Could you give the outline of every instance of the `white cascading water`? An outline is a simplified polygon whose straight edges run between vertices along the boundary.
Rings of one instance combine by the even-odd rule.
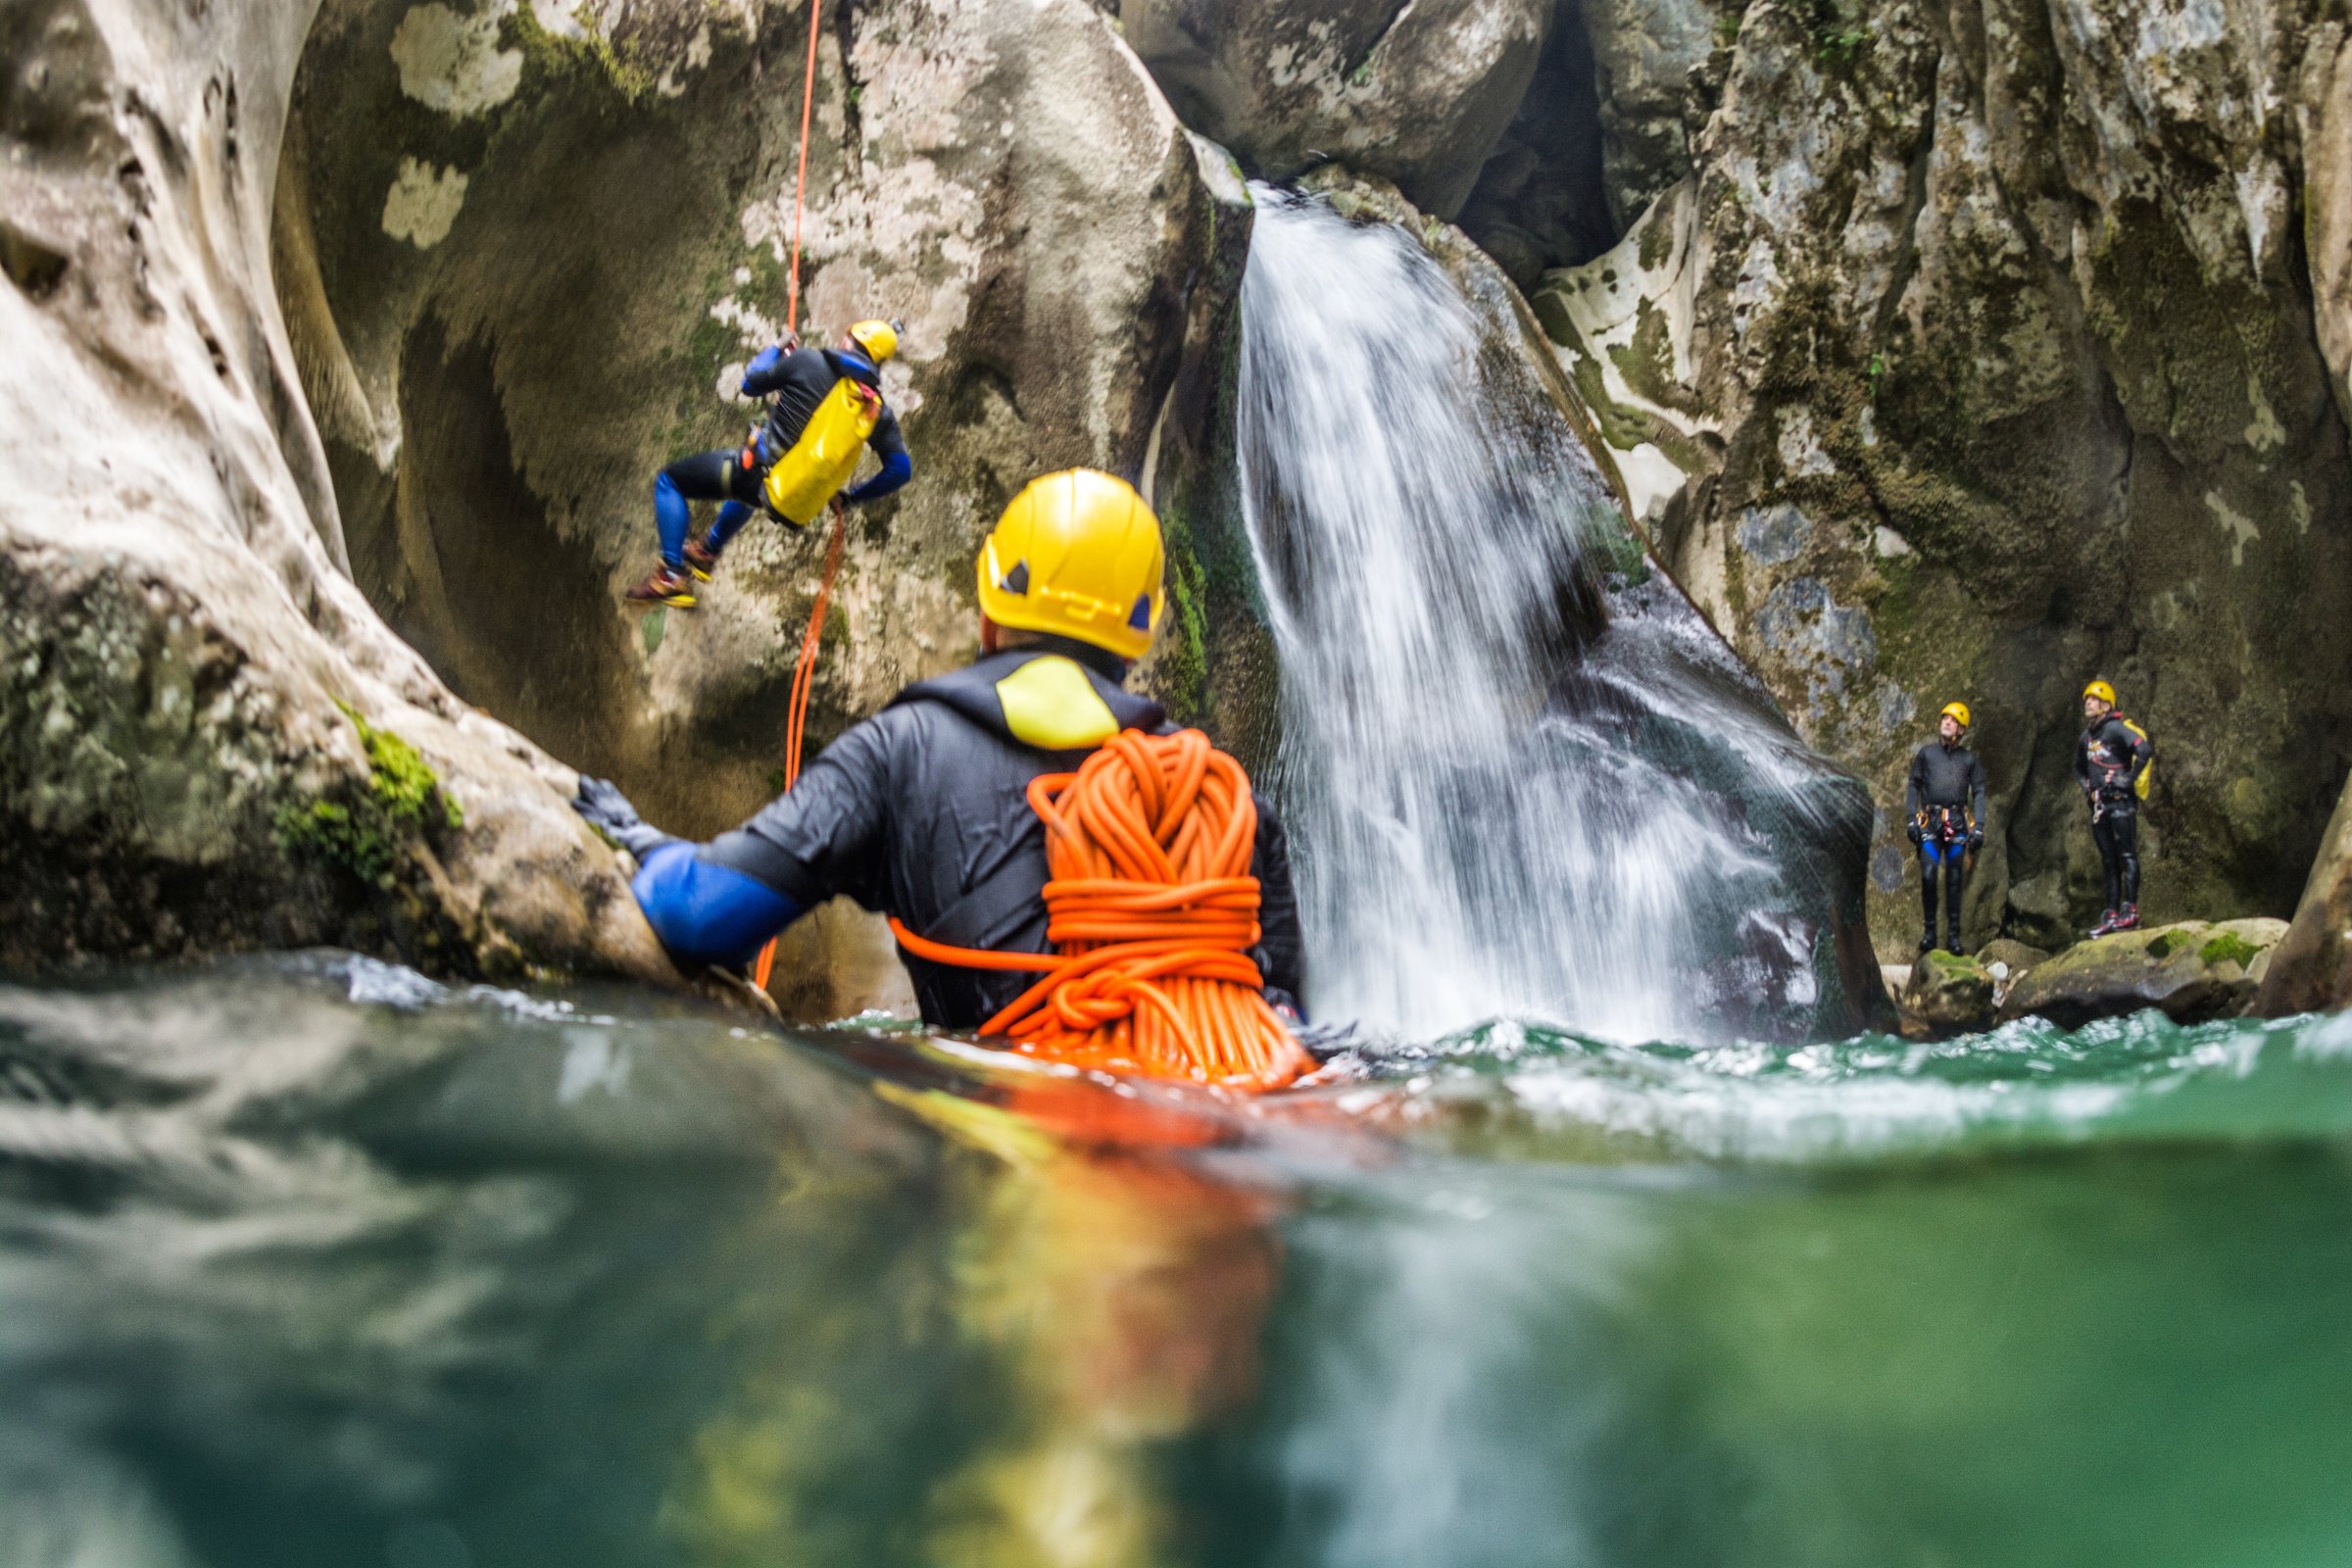
[[[1702,1029],[1709,978],[1742,911],[1786,906],[1771,853],[1735,803],[1629,744],[1656,703],[1704,703],[1703,691],[1658,694],[1659,674],[1621,667],[1598,676],[1562,601],[1584,546],[1611,524],[1610,501],[1560,416],[1539,393],[1499,397],[1480,359],[1487,328],[1426,250],[1394,224],[1350,222],[1320,202],[1261,187],[1245,286],[1238,439],[1244,507],[1281,658],[1283,736],[1276,780],[1296,846],[1317,1012],[1422,1039],[1500,1015],[1552,1019],[1589,1034],[1660,1039]],[[1791,950],[1794,987],[1813,984],[1803,952]],[[1787,750],[1788,739],[1763,736],[1748,752]],[[1605,640],[1640,645],[1643,634],[1611,629]]]

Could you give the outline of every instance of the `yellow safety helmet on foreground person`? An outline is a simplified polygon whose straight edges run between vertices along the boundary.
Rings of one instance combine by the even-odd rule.
[[[1075,467],[1032,480],[1008,505],[979,553],[977,567],[979,607],[990,619],[1003,626],[1075,638],[1132,660],[1148,652],[1163,607],[1163,560],[1160,528],[1152,510],[1126,481],[1098,470]]]
[[[899,330],[893,321],[876,318],[859,321],[848,328],[846,335],[862,349],[877,367],[895,357],[899,346]]]
[[[1944,706],[1939,714],[1939,718],[1946,716],[1954,718],[1964,730],[1972,726],[1971,710],[1964,702],[1954,701]]]
[[[2096,698],[2112,707],[2116,706],[2118,700],[2116,692],[2112,685],[2103,679],[2094,679],[2085,686],[2082,695],[2085,698]]]

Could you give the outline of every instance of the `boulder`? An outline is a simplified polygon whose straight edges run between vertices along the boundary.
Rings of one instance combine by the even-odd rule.
[[[1977,953],[1976,959],[2005,985],[2050,956],[2049,952],[2004,937],[1989,942]]]
[[[1899,945],[1917,910],[1916,865],[1900,836],[1903,768],[1944,702],[1968,699],[1992,790],[1992,833],[1975,872],[1966,923],[2056,946],[2098,914],[2099,864],[2069,771],[2083,681],[2104,674],[2156,738],[2161,761],[2142,827],[2150,916],[2287,914],[2303,885],[2352,745],[2352,460],[2346,434],[2352,166],[2343,26],[2299,3],[2225,25],[2162,0],[2037,0],[1852,8],[1613,0],[1579,8],[1598,64],[1607,182],[1627,213],[1669,180],[1615,250],[1542,283],[1533,302],[1607,438],[1663,558],[1816,747],[1864,772],[1879,804],[1873,934]]]
[[[1989,1029],[1994,1019],[1996,977],[1978,959],[1937,950],[1923,956],[1910,967],[1899,1001],[1906,1033],[1938,1039]]]
[[[2082,942],[2034,967],[2010,987],[1999,1008],[2002,1021],[2036,1015],[2073,1029],[2093,1019],[2156,1007],[2180,1023],[2196,1023],[2246,1011],[2288,926],[2283,920],[2251,918],[2218,922],[2186,921]]]
[[[568,810],[572,772],[459,700],[381,622],[343,571],[323,467],[270,287],[267,203],[307,7],[284,3],[197,12],[166,0],[28,0],[0,20],[0,967],[21,971],[95,957],[160,957],[220,949],[332,943],[410,958],[441,972],[502,976],[607,971],[676,981],[626,892],[623,862]]]
[[[2330,821],[2301,900],[2285,936],[2278,944],[2261,983],[2253,1010],[2266,1016],[2352,1007],[2352,784],[2348,786]]]
[[[1470,192],[1491,150],[1509,124],[1535,72],[1553,8],[1544,0],[1423,0],[1401,7],[1386,0],[1116,0],[1124,34],[1155,75],[1188,124],[1233,149],[1258,172],[1280,179],[1326,159],[1394,182],[1417,205],[1443,218],[1453,218]]]

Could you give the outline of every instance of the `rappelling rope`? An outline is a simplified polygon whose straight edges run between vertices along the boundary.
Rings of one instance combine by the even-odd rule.
[[[955,948],[917,936],[894,917],[891,928],[907,951],[936,963],[1002,971],[1043,971],[1039,980],[982,1026],[982,1035],[1005,1037],[1021,1053],[1074,1065],[1207,1083],[1253,1092],[1282,1088],[1314,1066],[1263,996],[1263,976],[1248,951],[1260,942],[1258,880],[1249,873],[1258,818],[1245,770],[1197,729],[1158,737],[1128,729],[1098,750],[1075,773],[1047,774],[1030,782],[1027,800],[1046,826],[1051,876],[1043,891],[1054,956]]]
[[[800,774],[808,699],[825,615],[846,546],[846,513],[837,498],[833,504],[834,526],[822,574],[797,662],[788,710],[788,728],[783,775],[785,791],[789,792]],[[788,288],[788,332],[797,333],[800,297],[800,274],[808,145],[818,49],[821,0],[809,0],[809,24]],[[754,966],[754,981],[762,991],[768,986],[777,945],[773,937],[760,950]]]

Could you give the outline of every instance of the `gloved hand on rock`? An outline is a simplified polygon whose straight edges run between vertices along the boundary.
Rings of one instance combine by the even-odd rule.
[[[641,860],[662,844],[671,842],[673,837],[646,823],[629,800],[611,782],[582,774],[572,806],[581,816]]]

